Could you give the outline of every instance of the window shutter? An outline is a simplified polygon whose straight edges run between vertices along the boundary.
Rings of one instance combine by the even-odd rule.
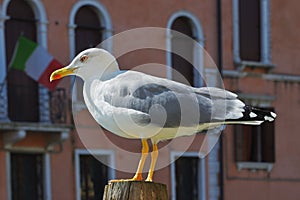
[[[172,39],[172,45],[171,43],[172,48],[172,52],[180,52],[180,53],[184,58],[181,57],[181,56],[174,53],[171,54],[171,59],[173,71],[172,72],[172,79],[182,83],[188,84],[193,86],[194,84],[194,71],[192,63],[188,62],[186,59],[191,60],[189,61],[193,62],[193,54],[194,48],[192,40],[188,40],[173,32]],[[190,20],[188,18],[184,17],[178,17],[174,22],[171,27],[171,29],[179,32],[185,34],[190,37],[193,38],[193,32]],[[182,77],[183,75],[184,79]]]
[[[177,200],[194,199],[198,199],[198,168],[199,158],[195,157],[181,157],[175,161],[176,185],[176,196]]]
[[[95,47],[100,44],[103,39],[103,28],[101,25],[98,14],[94,11],[93,7],[89,6],[82,6],[78,11],[75,17],[75,22],[76,26],[75,33],[75,48],[76,54],[77,54],[83,50],[90,48]],[[83,81],[77,77],[76,82],[77,86],[76,89],[77,99],[82,102],[84,101],[82,87],[83,89]]]
[[[239,0],[239,36],[240,52],[240,56],[241,60],[246,61],[261,61],[261,25],[260,4],[260,0]]]
[[[12,183],[11,181],[12,187],[12,200],[40,200],[44,198],[44,185],[43,187],[44,179],[44,175],[43,154],[22,154],[13,153],[11,156],[11,171]]]
[[[18,71],[14,69],[9,69],[8,72],[7,82],[8,94],[8,113],[9,119],[13,121],[28,122],[39,122],[39,102],[38,83],[33,80],[27,76],[24,72]],[[36,42],[36,22],[33,11],[26,1],[13,0],[9,4],[8,8],[7,13],[11,18],[5,22],[6,62],[8,66],[14,51],[15,45],[19,37],[23,35],[32,40]]]
[[[260,126],[240,125],[235,125],[234,130],[235,158],[236,162],[264,162],[275,163],[275,122],[264,122]],[[273,111],[273,109],[263,108],[264,110],[268,110]]]

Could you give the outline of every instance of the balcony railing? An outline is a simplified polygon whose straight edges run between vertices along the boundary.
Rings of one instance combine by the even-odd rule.
[[[29,121],[25,118],[21,120],[15,120],[9,119],[0,121],[0,136],[3,140],[1,148],[8,150],[30,151],[34,148],[35,151],[56,152],[62,151],[62,143],[69,137],[69,133],[73,126],[67,123],[67,116],[68,112],[67,101],[67,97],[65,89],[59,88],[50,92],[46,91],[46,94],[39,94],[39,110],[45,109],[45,113],[50,119],[44,122],[40,120],[36,121]],[[27,144],[23,146],[17,144],[19,141],[32,138],[31,134],[43,135],[46,136],[45,144],[37,144],[33,143]],[[27,113],[23,113],[24,116],[31,115]],[[31,96],[31,98],[38,98],[35,96]],[[16,103],[11,100],[9,103]],[[46,105],[41,106],[41,102]],[[6,92],[4,97],[5,98],[7,97]],[[29,106],[24,104],[21,106]],[[4,101],[4,104],[6,102],[6,98]],[[25,93],[26,96],[26,91],[24,88]],[[41,96],[44,97],[42,100]]]
[[[67,115],[68,111],[67,102],[67,97],[65,89],[61,88],[57,88],[56,90],[42,94],[36,95],[32,95],[31,89],[25,86],[18,85],[11,88],[3,87],[0,91],[0,122],[23,122],[32,123],[49,122],[53,124],[67,124]],[[39,117],[39,112],[43,112],[43,114],[47,120],[41,118],[41,113]],[[9,89],[13,90],[9,97]],[[33,115],[38,117],[31,119]],[[36,98],[41,98],[37,102]],[[23,103],[25,98],[27,103]],[[24,108],[25,105],[29,108]]]

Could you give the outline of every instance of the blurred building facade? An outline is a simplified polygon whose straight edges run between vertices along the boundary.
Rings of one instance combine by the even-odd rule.
[[[283,4],[278,0],[253,0],[249,1],[231,0],[146,1],[72,0],[58,2],[47,0],[0,0],[0,80],[5,78],[5,83],[1,84],[0,99],[0,199],[14,200],[19,199],[74,199],[78,200],[101,199],[104,185],[111,179],[120,178],[131,178],[137,167],[141,145],[139,140],[127,140],[116,136],[103,129],[92,119],[83,102],[82,81],[70,77],[64,78],[55,91],[49,91],[28,77],[22,72],[8,68],[17,39],[21,36],[25,36],[41,45],[63,64],[67,64],[81,50],[96,46],[107,38],[127,30],[143,27],[158,27],[171,29],[184,33],[202,45],[222,72],[225,88],[237,93],[245,102],[260,108],[273,110],[279,115],[274,123],[267,123],[259,127],[237,126],[227,126],[219,142],[205,159],[199,159],[199,150],[204,137],[202,134],[188,138],[181,138],[160,144],[160,153],[154,180],[167,184],[170,199],[298,199],[300,183],[299,136],[297,127],[299,104],[300,70],[297,66],[300,61],[298,54],[300,29],[296,26],[299,13],[297,11],[298,1],[290,0]],[[159,65],[168,65],[182,74],[188,83],[195,86],[204,85],[190,63],[174,54],[153,49],[142,49],[125,53],[117,58],[122,69],[131,69],[141,66],[147,72],[179,81],[180,77]],[[196,64],[203,63],[201,71],[208,80],[207,85],[221,85],[214,76],[218,71],[205,67],[212,64],[204,52],[198,50],[190,43],[178,38],[167,31],[162,39],[170,50],[183,48],[189,50],[183,53]],[[122,43],[107,43],[101,47],[106,48],[114,54]],[[150,163],[148,159],[144,169],[146,173]],[[140,38],[132,38],[136,43]]]

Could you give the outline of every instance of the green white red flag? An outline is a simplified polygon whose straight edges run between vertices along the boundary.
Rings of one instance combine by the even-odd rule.
[[[54,90],[59,81],[50,82],[49,78],[52,72],[57,69],[61,68],[62,66],[46,49],[34,42],[22,36],[18,39],[10,65],[10,67],[15,69],[24,71],[30,77],[44,86],[50,90]]]

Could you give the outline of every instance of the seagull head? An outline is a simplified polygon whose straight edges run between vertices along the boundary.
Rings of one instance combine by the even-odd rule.
[[[53,72],[50,77],[50,82],[54,80],[60,79],[66,76],[71,75],[76,75],[80,77],[85,81],[96,78],[103,80],[111,74],[115,72],[120,71],[116,60],[114,56],[107,51],[103,49],[97,48],[91,48],[83,51],[76,56],[68,66],[64,67]]]

